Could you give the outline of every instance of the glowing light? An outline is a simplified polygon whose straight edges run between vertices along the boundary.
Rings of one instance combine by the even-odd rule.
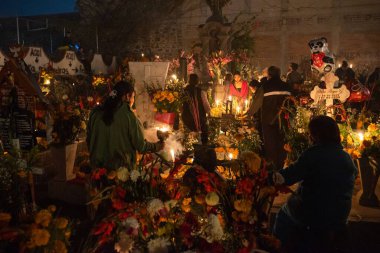
[[[170,151],[171,157],[173,162],[175,162],[175,153],[174,149],[171,149]]]
[[[174,74],[170,77],[174,80],[177,80],[177,76],[178,75]]]
[[[350,64],[350,68],[354,67],[353,66],[353,64]]]
[[[338,64],[339,69],[341,66],[341,64]]]
[[[168,132],[169,131],[169,127],[164,126],[162,127],[156,127],[157,130],[163,132]]]
[[[237,106],[236,111],[237,109],[237,114],[240,114],[240,110],[241,110],[240,106]]]
[[[358,136],[361,143],[362,142],[364,141],[364,133],[362,132],[358,132]]]
[[[142,52],[141,57],[144,57],[146,55],[143,53]]]
[[[101,103],[97,102],[95,103],[98,105]]]
[[[220,103],[219,99],[216,99],[216,106],[218,107]]]
[[[247,109],[248,108],[248,104],[249,102],[246,98],[245,103],[245,108]]]
[[[232,97],[231,94],[228,98],[229,101],[232,101]]]
[[[44,79],[44,84],[46,85],[50,85],[51,83],[50,79]]]
[[[233,154],[232,153],[228,153],[228,156],[231,161],[233,158]]]

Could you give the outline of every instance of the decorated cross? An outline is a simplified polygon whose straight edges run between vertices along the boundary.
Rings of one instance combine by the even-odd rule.
[[[345,85],[343,85],[339,88],[334,88],[334,84],[339,80],[333,73],[329,72],[320,80],[325,81],[326,87],[325,89],[320,88],[316,85],[312,91],[311,90],[310,96],[314,101],[314,105],[320,104],[321,103],[325,101],[326,106],[327,108],[333,105],[333,101],[334,99],[338,100],[342,103],[343,103],[348,99],[350,95],[350,91],[347,89]]]

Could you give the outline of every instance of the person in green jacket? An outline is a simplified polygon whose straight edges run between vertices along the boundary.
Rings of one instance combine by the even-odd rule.
[[[287,252],[297,253],[298,252],[311,252],[306,249],[314,249],[314,252],[331,252],[327,250],[333,246],[334,241],[327,239],[330,235],[336,235],[344,231],[350,211],[355,179],[357,175],[357,170],[352,159],[349,154],[344,151],[341,144],[340,133],[338,126],[334,119],[327,116],[317,116],[310,121],[309,126],[309,132],[311,141],[313,146],[303,152],[297,161],[288,167],[273,174],[273,180],[275,184],[292,185],[299,182],[298,189],[291,195],[286,203],[282,207],[277,215],[274,227],[274,234],[288,250]]]
[[[164,148],[164,142],[150,143],[145,140],[142,126],[132,109],[134,103],[135,93],[133,85],[129,82],[121,81],[116,83],[113,89],[104,103],[93,110],[90,115],[87,127],[87,143],[90,154],[90,162],[93,167],[98,168],[105,168],[109,170],[117,169],[122,166],[132,169],[136,166],[136,152],[144,153],[147,152],[156,152]]]

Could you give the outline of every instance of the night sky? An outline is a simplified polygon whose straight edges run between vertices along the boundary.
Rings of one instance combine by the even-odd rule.
[[[70,13],[77,11],[75,7],[76,0],[0,0],[0,17],[30,16],[47,15],[51,14]]]

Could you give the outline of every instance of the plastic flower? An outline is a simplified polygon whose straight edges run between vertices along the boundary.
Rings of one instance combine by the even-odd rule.
[[[38,224],[39,224],[44,227],[48,227],[52,218],[52,213],[45,209],[43,209],[36,214],[35,219],[35,223]]]
[[[205,200],[207,204],[207,205],[212,206],[217,206],[215,205],[219,204],[219,198],[218,194],[217,194],[214,192],[209,192],[206,196]]]
[[[223,236],[224,236],[224,232],[219,220],[219,218],[214,214],[210,214],[208,217],[208,219],[206,227],[204,236],[206,240],[210,243],[213,243],[211,242],[222,240]]]
[[[133,217],[128,217],[123,223],[123,225],[127,227],[128,228],[138,229],[140,226],[137,219]]]
[[[47,245],[50,239],[50,233],[45,229],[32,229],[31,236],[31,240],[34,245],[38,247]]]
[[[167,200],[164,204],[166,209],[169,210],[176,206],[177,204],[177,200],[169,200],[168,202]]]
[[[132,251],[134,244],[134,242],[126,233],[122,232],[119,235],[120,238],[118,242],[116,243],[115,244],[114,248],[117,252],[122,253],[128,253]]]
[[[140,176],[140,172],[137,170],[135,169],[131,171],[130,176],[131,180],[134,182],[138,181],[137,180]]]
[[[68,224],[68,220],[66,218],[60,217],[56,219],[56,225],[58,229],[64,229],[66,228]]]
[[[151,216],[155,216],[154,215],[159,213],[159,211],[163,209],[165,207],[163,202],[159,199],[155,198],[148,203],[147,210]]]
[[[122,182],[126,182],[129,178],[129,170],[125,167],[120,167],[117,171],[117,179],[118,179]]]
[[[60,240],[57,240],[56,242],[55,240],[53,252],[56,253],[67,253],[67,249],[65,243]]]
[[[166,238],[155,238],[157,239],[153,239],[148,242],[148,252],[151,253],[167,253],[168,251],[168,246],[170,246],[170,243],[168,239]]]

